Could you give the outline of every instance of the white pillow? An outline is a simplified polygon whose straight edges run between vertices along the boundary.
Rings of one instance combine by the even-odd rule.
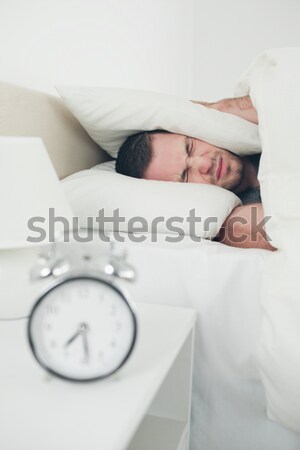
[[[82,171],[65,178],[62,182],[62,186],[73,210],[79,221],[81,227],[91,227],[106,231],[116,230],[147,235],[149,233],[163,233],[177,236],[180,241],[179,235],[189,235],[201,238],[211,238],[215,237],[226,218],[231,212],[233,208],[241,204],[240,200],[232,192],[216,186],[199,184],[156,181],[133,178],[119,174],[114,171],[114,161],[96,166],[89,170]],[[119,216],[126,220],[119,224],[113,224],[112,221],[96,223],[95,219],[101,209],[106,218],[112,217],[114,210],[119,210]],[[194,230],[186,219],[194,216],[202,220],[195,222]],[[160,217],[164,217],[154,226],[155,221]],[[143,218],[141,223],[133,218]],[[87,217],[90,217],[93,223],[88,223]]]
[[[253,124],[234,115],[223,113],[175,96],[140,90],[113,88],[91,87],[56,87],[66,105],[86,130],[90,137],[112,156],[116,157],[120,147],[129,135],[145,130],[163,129],[168,131],[185,135],[200,139],[212,144],[242,155],[261,152],[257,125]]]

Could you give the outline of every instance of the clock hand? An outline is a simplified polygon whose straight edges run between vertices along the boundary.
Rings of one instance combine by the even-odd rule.
[[[78,330],[77,332],[68,339],[64,345],[66,347],[68,347],[78,336],[82,334],[81,330]]]
[[[78,326],[78,331],[68,339],[64,346],[66,347],[70,345],[77,337],[81,335],[85,335],[88,330],[89,329],[87,324],[85,323],[80,323]]]
[[[86,361],[90,360],[89,359],[89,352],[87,336],[86,330],[82,333],[83,343],[83,344],[85,356]]]

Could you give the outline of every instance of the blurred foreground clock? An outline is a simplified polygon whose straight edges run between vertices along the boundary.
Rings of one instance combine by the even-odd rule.
[[[110,258],[104,268],[103,273],[90,270],[75,272],[69,269],[67,262],[52,255],[38,266],[39,277],[43,277],[56,274],[56,279],[38,299],[31,311],[28,324],[28,337],[30,346],[34,356],[41,366],[49,372],[62,378],[74,381],[87,381],[105,378],[111,375],[121,368],[132,352],[137,337],[137,322],[135,312],[128,295],[116,282],[115,278],[134,279],[134,272],[132,268],[126,261],[115,256]]]

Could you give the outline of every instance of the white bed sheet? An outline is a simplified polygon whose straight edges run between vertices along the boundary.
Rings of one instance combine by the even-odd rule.
[[[250,94],[258,113],[260,138],[262,145],[262,153],[258,176],[260,183],[262,200],[265,214],[271,218],[266,224],[266,230],[277,250],[265,265],[262,288],[263,308],[263,323],[259,348],[257,352],[261,377],[266,392],[268,416],[279,423],[300,433],[300,302],[299,263],[300,243],[299,239],[300,219],[299,199],[300,195],[300,126],[300,87],[299,83],[300,63],[300,47],[270,49],[262,53],[256,58],[242,78],[238,87],[239,95]]]
[[[262,315],[260,296],[261,270],[264,260],[270,256],[270,252],[262,250],[231,248],[221,244],[203,240],[199,243],[192,242],[189,236],[185,236],[182,242],[176,244],[164,242],[164,235],[159,235],[160,242],[138,244],[132,243],[127,236],[125,244],[116,244],[118,248],[127,247],[129,254],[129,261],[138,269],[138,277],[136,282],[126,287],[136,302],[148,302],[196,308],[198,315],[195,350],[192,414],[191,450],[300,450],[300,436],[293,432],[271,421],[266,417],[264,392],[257,371],[254,357],[261,329]],[[97,253],[103,245],[92,243],[93,248]]]

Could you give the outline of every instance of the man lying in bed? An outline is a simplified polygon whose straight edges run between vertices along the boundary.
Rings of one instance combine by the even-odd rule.
[[[220,242],[233,246],[247,248],[262,248],[270,250],[275,250],[268,241],[266,234],[263,228],[264,218],[257,176],[260,155],[240,157],[224,149],[216,147],[203,141],[186,136],[157,130],[149,132],[142,132],[129,137],[122,146],[119,152],[116,164],[116,171],[125,175],[152,180],[169,181],[175,181],[188,183],[212,184],[230,190],[240,197],[243,206],[237,207],[226,220],[217,238]],[[254,123],[258,123],[257,114],[249,96],[240,98],[222,100],[216,103],[194,102],[220,111],[237,115]]]

